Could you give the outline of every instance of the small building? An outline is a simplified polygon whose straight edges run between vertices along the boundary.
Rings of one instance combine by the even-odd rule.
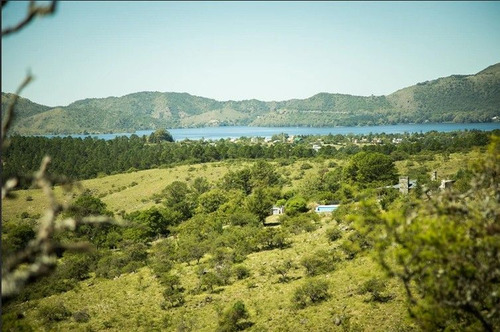
[[[318,213],[328,213],[332,212],[337,209],[339,205],[338,204],[336,205],[319,205],[315,208],[315,212]]]
[[[451,188],[453,184],[456,181],[454,180],[442,180],[441,182],[441,186],[440,184],[439,189],[443,190],[446,189]]]
[[[271,214],[274,215],[280,215],[284,213],[284,206],[273,206],[271,210]]]
[[[437,171],[434,170],[431,174],[431,181],[437,181]]]
[[[387,186],[386,188],[391,188],[397,189],[403,194],[408,194],[409,190],[415,188],[417,184],[417,180],[415,179],[410,180],[408,176],[404,176],[399,178],[399,183],[395,185],[391,186]]]

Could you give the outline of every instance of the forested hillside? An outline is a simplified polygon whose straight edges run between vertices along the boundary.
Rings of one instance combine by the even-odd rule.
[[[12,129],[12,133],[27,134],[63,134],[117,132],[133,132],[138,130],[166,128],[243,125],[254,126],[344,126],[436,122],[488,122],[500,119],[500,64],[496,64],[474,75],[456,75],[425,82],[399,90],[387,96],[372,96],[368,97],[326,93],[320,93],[309,98],[275,102],[265,102],[257,100],[231,101],[220,101],[191,95],[187,93],[159,92],[139,92],[120,97],[96,98],[80,100],[63,107],[53,108],[36,104],[24,99],[17,105],[17,118]],[[2,93],[2,111],[7,106],[8,94]]]

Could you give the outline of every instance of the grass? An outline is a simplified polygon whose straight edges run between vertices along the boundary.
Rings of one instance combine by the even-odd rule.
[[[304,268],[298,265],[301,257],[317,250],[334,247],[338,241],[333,244],[328,243],[324,232],[334,224],[325,219],[316,231],[292,236],[292,247],[282,250],[278,249],[253,253],[242,263],[251,270],[251,276],[243,280],[236,280],[230,285],[217,288],[214,293],[204,292],[193,292],[197,286],[196,265],[178,264],[174,271],[181,276],[182,283],[186,290],[186,302],[183,307],[161,310],[162,288],[147,266],[141,269],[137,273],[125,274],[113,280],[106,280],[93,277],[82,282],[73,290],[36,301],[23,303],[10,309],[25,312],[24,321],[38,330],[83,331],[117,331],[130,330],[141,331],[170,330],[213,331],[217,328],[218,313],[239,300],[244,302],[253,324],[248,331],[332,331],[353,330],[394,331],[404,326],[412,326],[405,312],[403,288],[391,282],[388,289],[396,298],[386,303],[366,302],[366,296],[358,294],[358,290],[364,282],[375,276],[382,278],[383,274],[371,257],[365,255],[350,261],[341,262],[335,270],[319,277],[328,281],[330,288],[330,297],[327,301],[296,310],[292,300],[294,290],[308,280]],[[77,322],[72,318],[46,325],[38,314],[39,308],[61,302],[73,313],[84,310],[90,315],[89,322]],[[296,267],[291,270],[289,283],[280,283],[277,275],[272,270],[272,266],[286,259],[292,260]]]
[[[107,204],[107,208],[115,213],[123,210],[128,213],[148,208],[156,205],[152,198],[153,194],[160,193],[162,189],[174,181],[181,181],[191,184],[196,177],[206,177],[209,182],[216,182],[228,172],[237,170],[252,165],[252,162],[242,161],[225,161],[221,162],[191,165],[183,165],[170,168],[159,168],[106,176],[93,179],[80,181],[81,187],[89,190]],[[41,214],[48,205],[48,201],[39,188],[15,191],[16,199],[4,200],[2,208],[2,220],[7,221],[19,219],[22,212],[27,212],[31,215]],[[310,162],[314,167],[306,170],[300,175],[301,170],[297,170],[294,164],[278,167],[278,171],[282,174],[287,174],[292,180],[290,184],[285,186],[285,190],[298,187],[311,176],[319,171],[324,166],[322,161],[317,162]],[[74,195],[78,194],[78,190],[66,195],[61,186],[55,186],[54,190],[56,197],[65,203],[69,203]],[[26,199],[31,196],[31,200]]]
[[[385,303],[367,302],[367,295],[359,294],[358,290],[367,281],[374,277],[382,278],[384,274],[373,259],[367,253],[349,261],[340,262],[334,271],[317,277],[328,282],[330,296],[326,301],[299,309],[294,306],[292,299],[295,289],[309,280],[299,262],[302,257],[320,250],[337,247],[342,240],[329,243],[325,235],[326,230],[335,225],[326,214],[320,222],[320,227],[312,232],[299,234],[291,237],[292,244],[289,248],[264,251],[250,254],[242,264],[251,271],[251,277],[241,280],[234,279],[232,284],[216,288],[214,293],[196,291],[198,284],[195,264],[177,264],[173,272],[180,276],[185,290],[185,304],[181,307],[164,310],[161,306],[163,288],[147,266],[135,273],[125,274],[113,281],[94,277],[81,282],[73,290],[46,298],[11,306],[8,311],[23,313],[22,322],[31,325],[35,330],[86,331],[122,331],[126,330],[145,331],[215,331],[219,313],[239,300],[244,302],[253,324],[248,331],[341,331],[345,330],[382,331],[394,331],[416,329],[407,316],[404,292],[401,285],[389,281],[387,291],[395,298]],[[81,182],[82,186],[101,198],[113,212],[123,211],[130,212],[147,208],[155,204],[150,197],[175,180],[191,182],[198,176],[206,177],[210,182],[215,182],[230,170],[236,170],[252,163],[241,161],[178,166],[173,168],[147,170],[102,177]],[[466,154],[452,154],[447,158],[438,155],[434,160],[397,162],[396,166],[401,175],[413,168],[425,166],[430,170],[438,170],[438,178],[450,177],[459,169],[480,156],[480,152],[474,151]],[[42,213],[47,203],[39,189],[16,191],[17,199],[4,201],[2,212],[3,221],[14,222],[24,210],[31,215]],[[308,160],[313,168],[300,170],[301,161],[278,167],[278,171],[292,180],[284,189],[299,188],[322,168],[326,168],[328,160]],[[90,317],[89,321],[77,322],[72,316],[59,322],[46,323],[39,313],[39,309],[61,303],[73,314],[84,310]],[[291,260],[295,266],[289,273],[290,281],[280,284],[278,274],[274,273],[272,266],[285,260]],[[57,186],[54,191],[58,197],[63,198],[63,190]],[[200,263],[206,262],[207,256]]]

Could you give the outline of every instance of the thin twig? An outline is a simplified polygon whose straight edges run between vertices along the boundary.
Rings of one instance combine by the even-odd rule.
[[[37,16],[43,16],[50,15],[54,13],[56,9],[56,5],[57,1],[53,0],[49,5],[45,6],[37,6],[34,0],[30,2],[27,15],[24,19],[14,26],[3,29],[1,33],[2,37],[19,31],[27,25]],[[2,9],[3,7],[7,1],[2,1]]]

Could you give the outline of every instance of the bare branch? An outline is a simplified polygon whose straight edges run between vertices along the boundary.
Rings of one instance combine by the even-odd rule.
[[[19,31],[27,25],[37,16],[43,16],[50,15],[54,13],[56,9],[56,5],[57,1],[53,0],[49,5],[45,6],[37,6],[35,1],[30,1],[28,12],[25,18],[16,25],[14,26],[3,29],[1,33],[2,37]],[[2,1],[2,8],[3,8],[7,1]]]
[[[119,224],[111,218],[103,216],[99,216],[78,218],[69,218],[57,223],[56,221],[59,215],[69,207],[58,202],[52,189],[52,184],[46,173],[50,162],[50,157],[45,156],[40,166],[40,170],[33,175],[33,184],[41,188],[46,196],[49,200],[49,207],[40,221],[38,232],[35,239],[31,240],[25,248],[11,256],[6,258],[2,267],[2,298],[8,298],[14,296],[26,284],[48,274],[57,267],[57,257],[67,250],[74,251],[83,251],[88,252],[92,247],[87,243],[75,243],[64,245],[54,240],[54,235],[57,231],[64,230],[75,230],[79,225],[88,224],[100,224],[104,223]],[[23,267],[26,263],[28,267]]]

